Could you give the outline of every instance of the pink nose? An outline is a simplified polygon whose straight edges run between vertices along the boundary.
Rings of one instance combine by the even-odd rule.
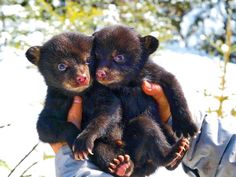
[[[106,77],[106,72],[103,70],[99,70],[96,72],[96,76],[100,79],[105,79]]]
[[[77,76],[76,81],[78,84],[85,84],[87,80],[87,77],[83,75],[79,76]]]

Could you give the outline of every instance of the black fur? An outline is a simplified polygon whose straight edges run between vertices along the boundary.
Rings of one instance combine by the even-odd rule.
[[[48,87],[45,105],[39,116],[37,124],[37,128],[40,140],[47,143],[67,142],[67,143],[71,148],[75,144],[75,152],[85,151],[89,148],[93,149],[94,155],[92,158],[95,163],[104,171],[109,172],[108,169],[109,163],[115,158],[122,153],[122,149],[115,144],[116,140],[121,140],[122,136],[122,128],[119,124],[121,120],[121,108],[119,99],[107,88],[98,83],[93,81],[94,73],[94,60],[91,54],[92,52],[93,37],[91,37],[76,33],[64,33],[54,37],[42,46],[37,46],[29,48],[26,53],[27,59],[37,66],[44,78]],[[82,130],[78,129],[74,124],[67,121],[67,116],[75,95],[81,96],[83,101],[83,109]],[[81,76],[85,76],[86,83],[79,80]],[[59,65],[63,63],[63,66]],[[58,68],[62,70],[61,72]]]
[[[140,86],[143,80],[148,80],[153,83],[157,83],[161,85],[168,100],[170,105],[171,112],[173,119],[173,129],[178,136],[183,135],[187,137],[188,135],[192,136],[197,132],[197,128],[192,119],[183,93],[179,84],[173,75],[161,67],[148,60],[150,54],[156,50],[159,44],[157,39],[151,36],[142,37],[136,33],[133,29],[122,26],[111,26],[94,33],[95,39],[95,48],[96,60],[98,60],[96,73],[98,82],[112,89],[116,95],[121,100],[123,113],[123,121],[126,122],[125,127],[124,138],[127,150],[131,157],[134,163],[134,172],[132,176],[136,176],[141,177],[153,173],[158,166],[166,166],[174,157],[180,142],[175,143],[175,138],[162,122],[161,122],[156,102],[151,97],[144,94]]]

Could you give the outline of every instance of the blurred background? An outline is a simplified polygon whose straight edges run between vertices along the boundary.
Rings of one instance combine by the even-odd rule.
[[[133,27],[142,35],[151,34],[160,40],[160,48],[153,56],[153,60],[175,74],[181,83],[191,106],[219,118],[236,118],[236,0],[122,0],[118,1],[110,0],[77,0],[0,0],[0,78],[1,84],[0,89],[0,139],[2,140],[0,148],[0,176],[19,176],[24,177],[33,176],[37,177],[41,176],[54,177],[54,156],[48,145],[39,143],[35,126],[38,114],[42,108],[44,101],[46,87],[42,78],[35,67],[30,64],[24,56],[25,51],[32,45],[41,45],[54,35],[67,31],[78,31],[89,35],[107,25],[122,24]],[[185,176],[180,168],[176,171],[170,172],[160,169],[161,176]]]

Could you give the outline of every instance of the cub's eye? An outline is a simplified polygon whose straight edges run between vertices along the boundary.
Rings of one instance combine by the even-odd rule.
[[[115,62],[120,63],[124,63],[125,62],[125,58],[124,55],[118,55],[113,58]]]
[[[61,71],[65,71],[68,67],[69,66],[63,63],[59,63],[61,64],[58,64],[58,70]]]

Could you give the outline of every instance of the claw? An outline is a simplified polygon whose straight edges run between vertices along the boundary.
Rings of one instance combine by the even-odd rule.
[[[115,170],[114,170],[109,167],[108,169],[111,173],[115,173]]]
[[[74,159],[76,160],[80,160],[76,154],[74,154]]]
[[[76,151],[75,150],[75,145],[73,145],[72,148],[72,152]]]
[[[122,163],[124,160],[124,156],[120,155],[119,154],[118,158]]]
[[[119,165],[120,163],[121,162],[117,159],[112,160],[117,164],[115,165]]]
[[[84,161],[84,159],[83,154],[79,153],[79,159],[83,161]]]
[[[116,165],[112,163],[109,164],[110,168],[115,169],[116,167]]]
[[[184,151],[186,151],[186,149],[182,146],[178,147],[180,148],[181,152]]]
[[[124,155],[126,161],[130,161],[130,156],[126,154],[125,153],[125,157]]]
[[[89,154],[94,155],[91,149],[89,147],[88,150],[87,150]]]
[[[88,154],[86,152],[82,152],[84,159],[88,159]]]
[[[133,170],[133,163],[130,159],[130,156],[126,154],[124,155],[118,155],[118,157],[113,159],[113,161],[109,163],[108,170],[111,172],[109,173],[113,173],[116,175],[114,176],[123,177],[128,177],[132,174]]]
[[[175,154],[179,157],[177,158],[181,158],[182,157],[180,153],[177,153]]]

